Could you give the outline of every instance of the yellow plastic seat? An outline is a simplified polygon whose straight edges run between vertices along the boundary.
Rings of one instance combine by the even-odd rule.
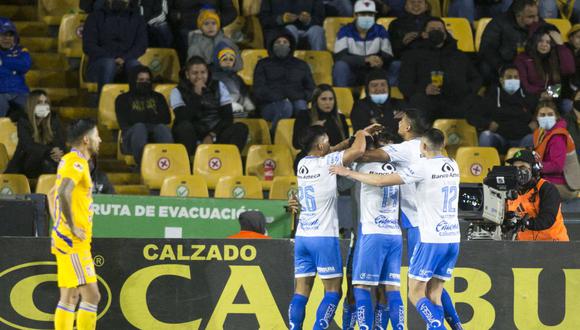
[[[194,175],[199,175],[205,178],[209,189],[215,189],[219,178],[225,176],[242,176],[243,174],[241,157],[238,149],[235,145],[217,144],[202,144],[197,147],[194,159],[193,172]]]
[[[226,176],[220,178],[215,189],[215,198],[224,198],[247,199],[263,199],[262,187],[258,178],[251,176]]]
[[[253,145],[258,145],[271,144],[271,138],[268,123],[264,119],[256,118],[237,118],[233,121],[243,123],[247,126],[249,130],[248,139],[245,147],[242,152],[242,156],[247,156],[249,148]]]
[[[295,119],[283,119],[278,122],[275,133],[275,144],[285,146],[291,151],[293,158],[299,153],[299,150],[295,149],[292,142],[293,138],[293,132]]]
[[[350,118],[350,114],[351,114],[354,103],[353,96],[350,88],[344,87],[333,87],[334,91],[336,95],[336,100],[339,112],[345,115],[346,118]]]
[[[446,17],[441,18],[445,23],[447,31],[457,40],[457,45],[459,50],[466,52],[474,52],[474,40],[472,31],[471,26],[468,20],[464,18]]]
[[[295,176],[276,176],[272,182],[272,185],[270,190],[269,199],[276,200],[287,200],[293,193],[297,195],[298,188],[297,177]]]
[[[154,88],[155,91],[162,94],[165,98],[168,105],[170,105],[170,96],[172,91],[176,86],[177,88],[177,84],[156,84]]]
[[[98,116],[98,120],[100,125],[102,125],[111,130],[115,130],[119,129],[115,111],[115,101],[118,96],[129,91],[129,86],[126,84],[108,84],[103,86],[99,101]]]
[[[327,49],[332,52],[334,51],[336,38],[338,32],[340,28],[352,22],[355,19],[351,17],[326,17],[323,24],[323,28],[325,32],[326,41]]]
[[[254,145],[250,147],[246,161],[245,174],[258,177],[262,182],[262,186],[264,190],[269,190],[273,180],[265,180],[265,168],[269,166],[273,168],[273,177],[280,176],[289,176],[294,175],[292,154],[291,156],[289,149],[281,145]]]
[[[496,148],[490,147],[460,147],[457,151],[456,160],[460,169],[460,175],[461,183],[482,183],[489,171],[492,167],[500,165],[500,159]]]
[[[47,194],[54,185],[56,180],[56,174],[43,174],[39,176],[35,190],[35,193],[40,194]]]
[[[571,28],[571,24],[569,20],[568,19],[558,18],[549,18],[544,20],[546,21],[546,22],[553,25],[557,27],[561,34],[563,42],[569,41],[567,35]]]
[[[145,196],[150,195],[150,191],[146,185],[114,185],[115,193],[118,195],[136,195]]]
[[[159,189],[166,177],[177,175],[188,175],[191,173],[189,159],[186,149],[182,144],[147,144],[144,148],[141,165],[141,172],[143,183],[151,189]]]
[[[179,81],[180,62],[177,53],[175,49],[163,48],[148,48],[145,53],[138,59],[140,63],[146,66],[151,70],[153,77],[152,76],[154,82],[169,82],[178,83]]]
[[[0,142],[5,146],[9,160],[13,157],[13,156],[18,143],[18,139],[17,128],[15,124],[8,118],[0,118]]]
[[[505,159],[506,160],[513,158],[513,157],[517,151],[523,150],[526,148],[516,147],[512,147],[510,148],[509,148],[506,154]]]
[[[3,143],[0,143],[0,174],[4,172],[6,170],[9,160],[8,153]]]
[[[245,16],[255,16],[259,15],[260,11],[261,4],[261,0],[253,0],[251,1],[242,1],[242,14]]]
[[[10,195],[31,194],[29,193],[31,192],[29,182],[26,176],[21,174],[0,174],[0,196],[3,195],[5,196]]]
[[[377,23],[377,24],[381,25],[387,30],[389,29],[389,25],[397,18],[395,17],[382,17],[384,18],[380,18],[376,21]]]
[[[83,52],[82,45],[82,37],[83,29],[87,16],[86,14],[77,13],[75,14],[67,14],[63,16],[59,29],[58,36],[58,52],[68,57],[73,57],[78,58],[82,57]]]
[[[165,178],[161,187],[160,196],[192,197],[208,198],[209,194],[207,184],[204,178],[200,176],[183,175],[181,176],[174,176]]]
[[[328,51],[300,50],[294,52],[294,56],[305,61],[310,67],[314,81],[316,85],[323,84],[327,84],[332,85],[332,69],[334,63],[332,53]]]
[[[491,18],[480,18],[477,23],[476,27],[475,38],[475,50],[478,51],[480,46],[483,33],[485,29],[491,20]]]
[[[48,25],[59,25],[63,16],[68,13],[75,12],[79,11],[79,0],[39,0],[37,8],[38,8],[38,17]]]
[[[441,5],[440,0],[428,0],[427,2],[430,7],[431,11],[431,16],[440,17],[442,16]]]
[[[245,84],[249,86],[253,85],[254,70],[259,60],[268,57],[268,53],[266,49],[246,49],[241,52],[241,57],[244,63],[242,70],[237,73],[243,80]]]
[[[86,80],[86,73],[88,65],[88,58],[85,54],[81,54],[81,59],[79,73],[79,84],[82,89],[87,89],[89,93],[90,92],[93,93],[98,91],[98,84],[95,82],[90,82]]]
[[[437,128],[443,132],[445,136],[446,149],[450,157],[454,158],[459,147],[478,146],[478,137],[476,129],[465,120],[463,119],[436,119],[433,124],[433,128]]]

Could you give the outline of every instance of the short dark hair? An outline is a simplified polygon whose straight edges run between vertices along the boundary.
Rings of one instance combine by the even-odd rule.
[[[441,18],[437,17],[429,17],[424,23],[422,30],[422,31],[426,31],[425,30],[430,22],[440,22],[443,26],[446,32],[447,32],[446,24],[445,23]]]
[[[300,139],[300,143],[302,147],[302,149],[306,151],[307,152],[311,151],[311,150],[313,146],[320,137],[326,134],[326,130],[323,126],[317,125],[313,126],[310,126],[304,133]]]
[[[202,57],[198,56],[192,56],[192,57],[188,59],[185,66],[185,70],[189,70],[193,65],[204,65],[209,72],[209,68],[208,65],[206,62]]]
[[[411,131],[417,135],[421,135],[431,126],[427,114],[422,110],[414,108],[408,108],[403,110],[409,121],[411,125]]]
[[[88,118],[80,119],[71,123],[69,126],[68,131],[67,142],[72,145],[75,145],[79,143],[81,139],[97,126],[97,124],[95,120]]]
[[[522,12],[526,6],[538,6],[537,0],[514,0],[511,6],[511,9],[514,14],[518,14]]]
[[[512,69],[517,71],[518,70],[515,64],[511,63],[509,63],[501,66],[498,71],[499,77],[502,77],[505,73],[508,70]]]
[[[424,132],[422,137],[426,139],[428,143],[428,146],[432,151],[439,150],[444,146],[444,142],[445,140],[444,135],[442,131],[436,128],[429,128]]]

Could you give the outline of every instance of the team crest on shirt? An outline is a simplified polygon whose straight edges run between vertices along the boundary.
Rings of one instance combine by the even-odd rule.
[[[83,172],[84,168],[82,164],[78,162],[75,162],[73,165],[73,166],[77,171],[82,172]]]

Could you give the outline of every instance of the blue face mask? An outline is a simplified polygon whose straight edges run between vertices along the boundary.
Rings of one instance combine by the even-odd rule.
[[[383,93],[385,94],[370,94],[371,100],[376,104],[383,104],[387,101],[389,94],[387,93]]]
[[[361,16],[356,19],[356,23],[359,28],[363,30],[369,30],[375,23],[375,18],[371,16]]]
[[[504,80],[504,85],[503,87],[506,92],[511,95],[512,94],[513,94],[518,90],[520,89],[520,80],[518,79],[508,79]]]
[[[554,116],[547,116],[545,117],[539,117],[537,118],[539,126],[545,130],[549,130],[553,128],[555,126],[556,122],[556,117]]]

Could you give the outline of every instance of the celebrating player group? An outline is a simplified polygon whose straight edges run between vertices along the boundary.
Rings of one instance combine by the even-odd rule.
[[[405,315],[400,292],[400,273],[402,253],[402,227],[406,229],[409,261],[409,298],[429,329],[445,329],[445,319],[454,330],[462,329],[462,325],[449,295],[444,288],[444,282],[450,279],[459,253],[460,233],[457,212],[459,185],[459,169],[455,161],[442,155],[444,137],[441,131],[429,127],[424,114],[417,109],[406,109],[402,114],[397,133],[404,141],[395,145],[377,124],[355,133],[353,138],[331,147],[327,135],[321,126],[311,126],[303,136],[303,146],[309,153],[299,163],[297,168],[299,200],[291,203],[299,213],[295,241],[295,292],[289,307],[290,329],[302,329],[306,306],[316,273],[324,285],[325,295],[317,310],[314,329],[326,329],[332,321],[340,299],[343,268],[340,248],[337,203],[338,198],[337,181],[341,177],[357,182],[359,227],[353,253],[351,285],[354,299],[347,296],[344,301],[343,329],[353,329],[356,322],[360,329],[386,329],[389,319],[393,329],[404,329]]]

